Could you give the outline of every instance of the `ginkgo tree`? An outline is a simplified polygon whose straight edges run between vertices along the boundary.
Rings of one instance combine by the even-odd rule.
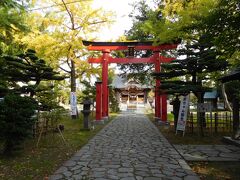
[[[82,43],[83,39],[93,40],[96,32],[100,30],[102,26],[111,24],[112,13],[104,11],[103,9],[95,9],[91,7],[93,0],[82,1],[60,0],[51,0],[46,3],[52,7],[50,8],[44,8],[39,12],[33,9],[32,13],[29,17],[29,24],[32,28],[32,32],[22,38],[20,36],[19,40],[30,48],[35,49],[38,53],[39,56],[47,57],[55,67],[60,69],[70,75],[71,92],[76,93],[76,78],[82,79],[85,77],[89,77],[93,74],[99,73],[99,68],[93,68],[87,63],[87,58],[90,54],[85,48]]]
[[[147,20],[142,24],[141,28],[146,32],[152,35],[152,36],[156,44],[162,43],[166,43],[174,41],[179,38],[186,40],[192,39],[193,38],[197,38],[204,34],[204,28],[201,32],[199,26],[203,19],[209,16],[210,12],[216,7],[219,1],[217,0],[203,0],[185,1],[179,0],[171,1],[165,0],[163,1],[157,0],[158,4],[157,8],[153,11],[149,12]]]
[[[26,32],[28,28],[27,27],[25,23],[26,11],[23,5],[22,5],[18,2],[14,0],[1,0],[0,3],[0,18],[1,16],[0,25],[0,55],[5,54],[13,54],[17,52],[15,51],[19,52],[18,44],[16,44],[14,36],[15,35],[13,34]]]

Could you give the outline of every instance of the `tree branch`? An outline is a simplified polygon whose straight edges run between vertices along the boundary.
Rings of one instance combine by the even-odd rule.
[[[74,29],[74,20],[73,16],[67,6],[64,0],[61,0],[70,18],[72,25],[72,29]]]
[[[103,20],[101,21],[89,22],[88,25],[93,25],[102,23],[106,23],[107,21],[108,20]]]
[[[67,73],[71,73],[72,72],[65,69],[60,66],[59,67],[60,69]]]
[[[71,66],[69,62],[69,58],[67,58],[66,62],[70,69],[71,69]]]
[[[64,26],[71,30],[72,30],[70,27],[65,24],[63,24]]]
[[[70,43],[69,45],[67,57],[68,60],[70,57],[70,51],[72,47],[72,45]]]

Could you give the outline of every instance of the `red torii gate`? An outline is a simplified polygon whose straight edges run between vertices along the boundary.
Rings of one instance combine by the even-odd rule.
[[[102,63],[102,82],[96,82],[96,122],[101,120],[108,117],[108,98],[109,94],[108,89],[108,64],[113,63],[123,64],[130,63],[153,63],[155,66],[155,72],[161,72],[161,63],[170,62],[176,58],[168,58],[160,55],[161,50],[166,50],[175,49],[179,43],[173,44],[163,44],[156,46],[152,46],[153,42],[97,42],[83,41],[83,45],[87,46],[89,51],[102,51],[103,54],[102,57],[96,58],[89,58],[88,61],[90,63]],[[167,122],[167,95],[160,95],[158,92],[160,88],[160,80],[156,80],[155,95],[155,118],[162,121]],[[124,58],[113,58],[108,54],[112,51],[116,51],[118,50],[126,50],[130,51],[139,50],[149,50],[153,51],[153,55],[151,57],[143,58],[136,58],[132,56]]]

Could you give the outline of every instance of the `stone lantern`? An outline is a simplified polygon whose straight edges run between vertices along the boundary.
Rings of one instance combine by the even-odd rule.
[[[91,100],[90,99],[86,99],[80,104],[83,104],[83,110],[80,112],[82,112],[84,117],[83,124],[83,128],[87,130],[91,129],[89,127],[89,116],[91,112],[91,108],[90,110],[92,104],[93,104]]]

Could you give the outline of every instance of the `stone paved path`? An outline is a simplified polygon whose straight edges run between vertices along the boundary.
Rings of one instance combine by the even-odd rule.
[[[172,179],[187,179],[192,180],[199,179],[197,175],[190,168],[185,161],[173,147],[169,143],[152,123],[142,114],[130,114],[126,113],[120,115],[113,121],[109,124],[86,145],[52,175],[49,179],[72,179],[105,180],[149,180]]]
[[[236,146],[232,145],[174,145],[178,152],[183,156],[185,160],[190,161],[240,161],[240,148]]]

